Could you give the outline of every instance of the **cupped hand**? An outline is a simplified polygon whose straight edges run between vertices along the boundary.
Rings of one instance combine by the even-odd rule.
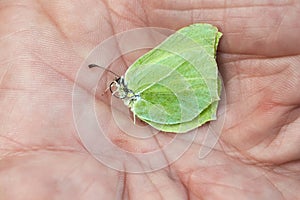
[[[23,199],[160,199],[299,199],[300,181],[300,91],[300,42],[298,38],[300,33],[300,3],[296,1],[236,1],[232,4],[227,1],[120,1],[42,1],[28,0],[24,1],[2,0],[0,4],[0,126],[0,199],[16,200]],[[117,171],[97,161],[84,147],[77,134],[72,113],[72,91],[77,71],[83,61],[94,47],[107,38],[117,33],[139,27],[161,27],[175,30],[196,22],[211,23],[218,27],[224,35],[220,43],[218,55],[218,65],[225,85],[226,103],[220,107],[225,117],[225,122],[217,144],[205,158],[198,159],[199,148],[203,148],[203,139],[200,135],[187,151],[175,162],[160,170],[147,173],[135,174]],[[125,139],[121,140],[118,136],[123,134],[121,130],[114,129],[111,140],[123,148],[132,150],[141,144]],[[160,133],[157,137],[161,140],[169,139],[169,134]]]

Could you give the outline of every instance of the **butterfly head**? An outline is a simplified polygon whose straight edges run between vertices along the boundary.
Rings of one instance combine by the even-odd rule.
[[[136,101],[140,99],[140,97],[139,95],[134,93],[131,89],[128,88],[123,76],[119,77],[118,77],[112,82],[111,83],[109,88],[113,96],[114,96],[118,98],[123,100],[125,105],[129,106]]]

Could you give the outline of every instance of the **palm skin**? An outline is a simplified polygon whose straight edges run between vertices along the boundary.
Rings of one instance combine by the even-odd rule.
[[[298,21],[300,14],[300,3],[296,1],[277,1],[275,5],[264,1],[237,1],[233,4],[217,1],[137,1],[29,1],[19,1],[5,0],[0,2],[0,64],[0,108],[0,199],[123,199],[300,199],[300,109],[300,64],[300,25]],[[197,157],[201,142],[201,136],[182,157],[165,169],[146,174],[134,174],[119,172],[103,165],[97,161],[86,151],[78,138],[72,116],[71,95],[76,73],[82,61],[96,45],[113,34],[138,27],[157,26],[176,30],[181,27],[197,22],[207,22],[218,26],[224,35],[221,41],[218,56],[219,68],[224,80],[227,98],[226,109],[226,121],[218,144],[207,157],[199,161]],[[122,145],[129,150],[133,145],[131,141],[123,141]],[[161,134],[161,138],[169,136]]]

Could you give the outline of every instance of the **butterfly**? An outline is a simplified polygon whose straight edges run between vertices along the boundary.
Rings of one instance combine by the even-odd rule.
[[[123,100],[124,104],[129,107],[135,116],[157,129],[161,131],[177,133],[184,133],[200,126],[209,121],[216,119],[216,112],[220,98],[221,86],[221,81],[218,72],[216,57],[217,46],[222,35],[215,26],[204,23],[198,23],[182,28],[170,36],[159,45],[148,52],[139,58],[129,67],[124,76],[117,76],[111,83],[109,88],[113,96]],[[89,64],[90,68],[99,66],[95,64]]]

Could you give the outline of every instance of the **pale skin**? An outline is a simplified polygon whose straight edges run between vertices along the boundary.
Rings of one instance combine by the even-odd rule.
[[[263,0],[247,1],[241,0],[228,4],[224,1],[100,1],[95,0],[81,1],[27,1],[1,0],[0,5],[0,189],[0,199],[22,200],[27,199],[173,199],[298,199],[300,188],[300,49],[300,22],[300,1],[271,1]],[[150,173],[134,174],[119,172],[97,162],[83,146],[78,137],[73,120],[71,102],[71,95],[76,73],[81,63],[95,46],[113,34],[138,27],[157,26],[176,30],[182,27],[197,22],[205,22],[215,24],[224,34],[217,53],[220,72],[223,76],[227,97],[226,121],[219,141],[208,156],[201,160],[197,158],[202,139],[200,135],[188,151],[179,159],[164,169]],[[150,151],[141,143],[126,138],[114,137],[123,133],[116,127],[111,129],[111,140],[123,149],[132,149],[138,147],[144,151]],[[103,112],[109,113],[99,98],[98,103]],[[125,56],[123,61],[125,66],[133,61]],[[162,133],[157,136],[161,140],[170,136]]]

